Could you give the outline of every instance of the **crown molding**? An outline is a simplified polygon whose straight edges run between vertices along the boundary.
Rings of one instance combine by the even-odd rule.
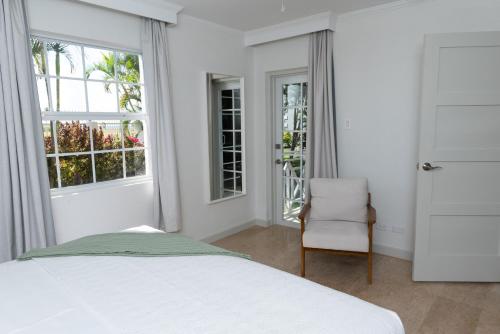
[[[77,1],[88,4],[106,8],[135,15],[154,19],[177,25],[177,14],[184,8],[176,4],[161,0],[143,0],[139,1],[135,0],[77,0]]]
[[[322,13],[294,20],[288,21],[278,24],[245,32],[244,37],[245,46],[255,46],[261,44],[302,35],[323,30],[335,30],[335,25],[337,16],[331,12]]]
[[[399,8],[405,7],[419,3],[427,2],[436,0],[398,0],[387,3],[369,7],[357,10],[344,13],[338,15],[339,18],[342,17],[359,16],[357,15],[371,14]]]

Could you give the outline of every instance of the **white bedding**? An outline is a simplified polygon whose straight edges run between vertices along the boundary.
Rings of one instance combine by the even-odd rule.
[[[189,257],[72,257],[46,258],[20,262],[12,261],[0,265],[0,334],[85,334],[118,333],[122,334],[205,333],[337,333],[403,334],[404,330],[399,318],[395,313],[353,297],[258,263],[240,258],[225,256],[193,256]]]

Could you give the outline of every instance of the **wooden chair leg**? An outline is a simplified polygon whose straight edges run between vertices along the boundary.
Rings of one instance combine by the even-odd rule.
[[[372,253],[373,252],[369,251],[368,256],[368,284],[372,284]]]
[[[301,246],[301,276],[304,277],[305,277],[305,250],[303,246]]]

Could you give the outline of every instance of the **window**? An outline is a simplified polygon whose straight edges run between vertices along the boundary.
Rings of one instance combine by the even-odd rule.
[[[147,175],[147,115],[145,110],[142,59],[141,54],[120,50],[116,50],[79,44],[71,42],[42,38],[33,36],[32,41],[33,60],[42,116],[42,124],[51,189],[143,176]]]

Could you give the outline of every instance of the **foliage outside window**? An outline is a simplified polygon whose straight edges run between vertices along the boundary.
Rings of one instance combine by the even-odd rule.
[[[89,46],[68,42],[36,37],[32,37],[32,48],[33,60],[42,116],[43,133],[51,188],[60,188],[147,175],[147,152],[146,133],[147,117],[143,102],[144,90],[142,74],[142,55],[129,52]]]

